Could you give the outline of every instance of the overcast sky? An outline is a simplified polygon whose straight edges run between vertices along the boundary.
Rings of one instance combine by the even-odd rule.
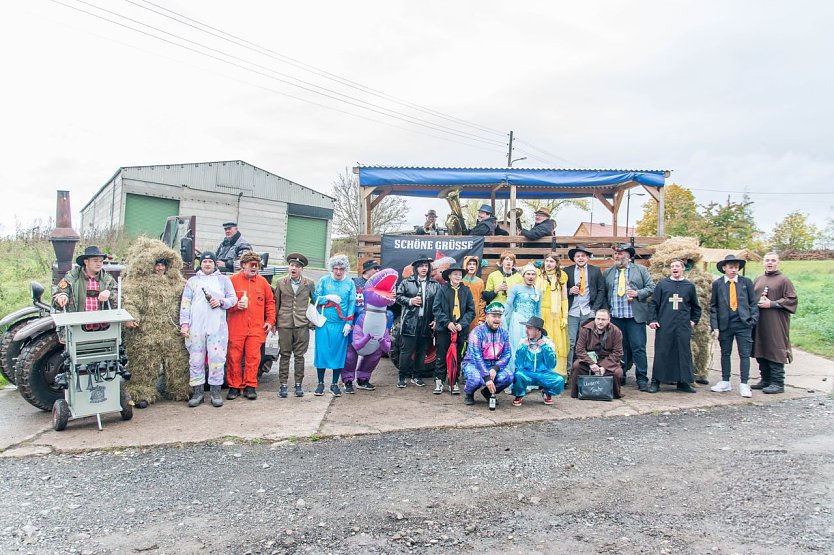
[[[766,232],[790,211],[801,210],[820,226],[832,215],[834,172],[834,73],[832,69],[834,2],[681,2],[427,1],[289,2],[152,0],[156,4],[271,51],[266,56],[144,10],[163,10],[144,0],[59,0],[66,4],[193,48],[260,72],[254,73],[45,0],[5,4],[0,30],[3,67],[0,183],[4,204],[0,222],[2,235],[54,215],[55,189],[69,189],[77,212],[120,166],[240,159],[327,194],[337,173],[356,164],[499,166],[506,165],[506,132],[512,129],[519,140],[516,166],[649,169],[673,169],[671,180],[693,189],[700,204],[750,192],[759,227]],[[326,94],[364,105],[367,101],[450,129],[437,130],[402,121],[280,82],[294,77],[333,90]],[[389,95],[458,119],[441,119],[280,62],[282,55]],[[568,209],[557,218],[558,234],[570,234],[587,215]],[[410,223],[420,223],[429,201],[411,202]],[[90,7],[96,5],[176,35],[171,36]],[[641,198],[632,198],[631,223],[639,217]],[[604,209],[596,203],[593,220],[600,221]]]

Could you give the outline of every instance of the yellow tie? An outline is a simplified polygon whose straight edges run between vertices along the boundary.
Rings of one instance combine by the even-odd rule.
[[[456,321],[460,319],[460,306],[458,292],[459,288],[455,287],[453,288],[454,294],[454,298],[453,317]]]
[[[737,298],[736,285],[734,281],[729,281],[729,299],[730,309],[734,312],[736,312],[738,308],[738,302]]]
[[[584,296],[585,292],[586,286],[585,267],[581,267],[580,270],[580,275],[579,294]]]
[[[617,295],[621,297],[625,295],[626,291],[625,274],[625,268],[619,268],[619,278],[618,282]]]

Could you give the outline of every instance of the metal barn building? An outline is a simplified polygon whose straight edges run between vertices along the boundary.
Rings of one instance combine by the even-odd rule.
[[[125,167],[119,168],[115,173],[81,209],[81,224],[83,232],[110,229],[122,229],[130,236],[146,235],[159,238],[164,228],[166,218],[173,215],[197,216],[197,249],[214,251],[224,238],[222,223],[231,220],[237,221],[242,235],[251,242],[256,251],[269,252],[271,263],[283,262],[287,253],[296,251],[307,255],[311,266],[323,267],[330,250],[330,229],[334,206],[333,198],[268,172],[242,161],[215,162]]]

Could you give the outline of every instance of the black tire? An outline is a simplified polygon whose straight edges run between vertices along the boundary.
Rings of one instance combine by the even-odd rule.
[[[15,371],[15,360],[19,355],[24,342],[23,341],[15,342],[13,339],[14,335],[24,326],[30,322],[32,318],[16,321],[8,327],[0,340],[0,373],[10,383],[15,384],[16,380]]]
[[[59,399],[54,402],[52,409],[52,417],[53,429],[56,431],[61,431],[66,428],[70,415],[70,410],[68,404],[65,399]]]
[[[27,402],[40,409],[46,411],[51,410],[55,401],[64,397],[64,392],[53,384],[55,375],[63,370],[63,356],[64,346],[59,342],[57,334],[54,330],[37,337],[21,350],[16,367],[16,384],[21,395]]]
[[[132,419],[133,415],[133,407],[131,404],[131,399],[130,395],[125,388],[123,383],[120,392],[120,401],[122,409],[120,412],[122,420],[127,421]]]

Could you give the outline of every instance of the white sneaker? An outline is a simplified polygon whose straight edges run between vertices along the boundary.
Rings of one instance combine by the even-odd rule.
[[[720,381],[709,389],[713,392],[729,392],[733,390],[729,381]]]
[[[441,394],[443,390],[443,382],[439,379],[435,379],[435,387],[433,391],[434,394],[437,395]]]
[[[747,398],[751,398],[752,396],[752,392],[751,387],[747,384],[742,383],[740,384],[739,385],[739,392],[741,396],[742,397]]]

